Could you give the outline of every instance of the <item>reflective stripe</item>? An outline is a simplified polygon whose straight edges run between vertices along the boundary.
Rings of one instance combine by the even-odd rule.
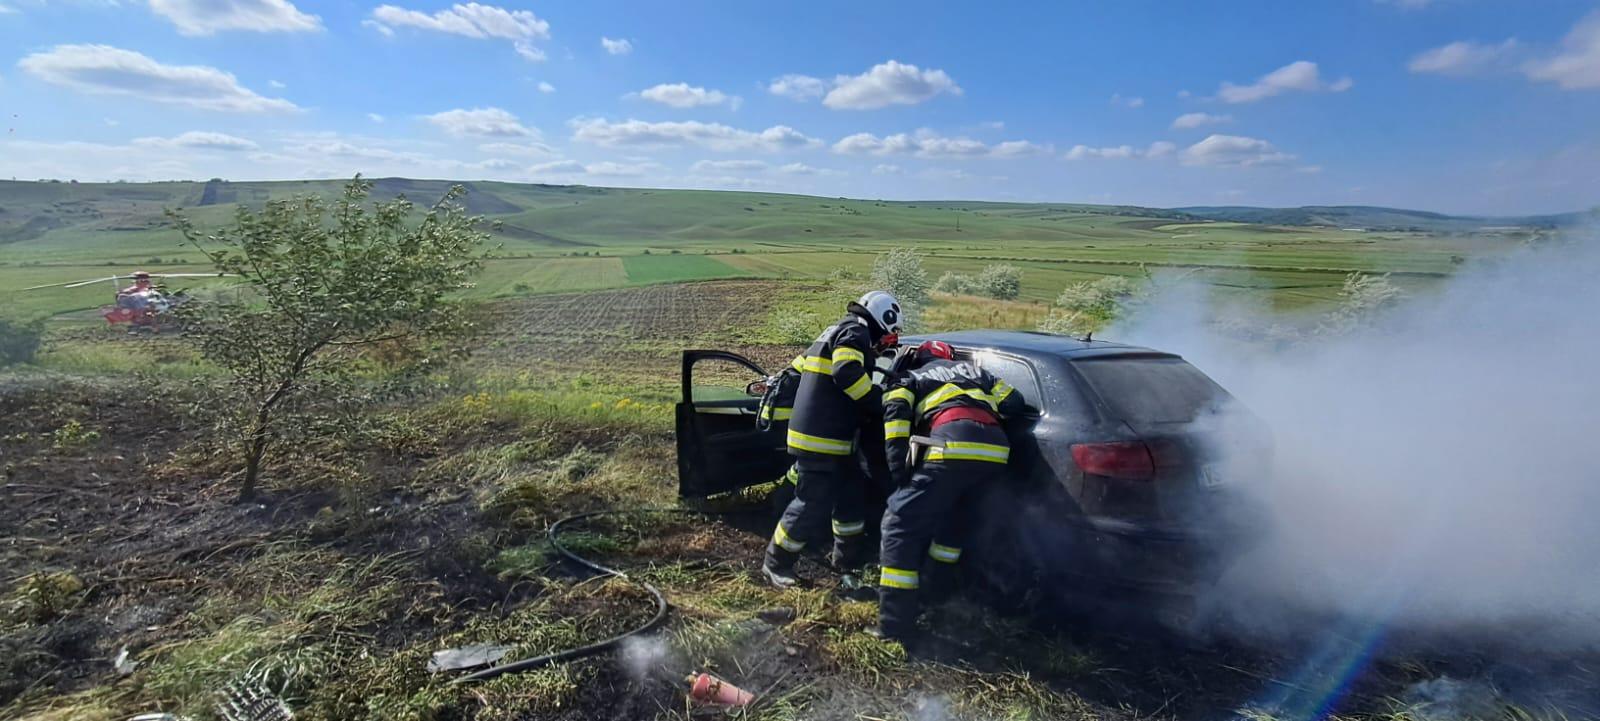
[[[979,389],[964,389],[954,384],[947,383],[925,397],[918,405],[918,413],[925,413],[929,412],[940,405],[961,396],[965,395],[980,401],[993,410],[996,405],[995,399],[987,393]]]
[[[791,362],[790,366],[797,371],[805,371],[805,361],[806,357],[803,355],[797,355]]]
[[[862,521],[844,523],[834,520],[832,524],[833,535],[841,537],[846,537],[860,534],[864,532],[866,524]]]
[[[832,365],[829,359],[819,356],[806,356],[801,359],[802,363],[799,369],[805,372],[810,372],[825,375],[832,375]]]
[[[787,445],[791,448],[812,452],[833,455],[850,455],[853,449],[853,443],[848,440],[840,440],[808,435],[790,428],[787,433]]]
[[[778,407],[768,406],[762,409],[761,418],[768,420],[788,420],[792,418],[793,409],[790,407]]]
[[[1002,445],[975,442],[945,441],[943,448],[934,447],[929,449],[927,457],[928,461],[949,460],[972,460],[1002,463],[1007,463],[1009,459],[1009,448]]]
[[[997,380],[990,390],[993,405],[997,406],[1007,398],[1015,389],[1003,380]]]
[[[961,549],[942,545],[935,543],[930,546],[929,553],[930,557],[937,561],[948,563],[958,563],[961,555]]]
[[[784,483],[797,484],[799,479],[797,468],[792,465],[779,482]]]
[[[860,351],[846,346],[842,346],[834,349],[831,360],[831,368],[836,374],[842,366],[852,362],[859,363],[865,366],[865,355]]]
[[[913,393],[909,388],[896,388],[885,393],[884,398],[885,402],[893,401],[897,400],[902,401],[910,405],[915,403],[915,397]]]
[[[911,422],[906,420],[896,420],[884,422],[885,438],[887,440],[909,438],[911,434]]]
[[[792,552],[800,552],[805,546],[804,542],[793,540],[787,533],[780,522],[776,527],[772,539],[775,544],[785,550]]]
[[[915,590],[919,587],[918,571],[913,570],[899,569],[888,567],[883,567],[880,572],[880,586],[898,589]]]
[[[867,394],[871,387],[871,381],[867,374],[863,374],[859,379],[843,390],[845,394],[854,400],[859,400]]]

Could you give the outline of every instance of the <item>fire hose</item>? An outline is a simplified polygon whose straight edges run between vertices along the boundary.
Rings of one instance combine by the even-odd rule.
[[[637,584],[651,595],[655,604],[655,612],[649,620],[635,628],[609,638],[586,645],[493,666],[458,678],[453,683],[462,683],[487,680],[509,673],[516,673],[535,669],[554,664],[569,662],[606,652],[618,646],[627,639],[653,630],[664,621],[668,613],[669,605],[664,594],[653,584],[630,576],[624,572],[583,557],[561,544],[559,537],[562,527],[569,523],[581,521],[600,516],[651,513],[715,515],[733,515],[752,511],[709,511],[681,508],[647,508],[594,511],[567,516],[554,522],[547,532],[547,538],[552,547],[563,557],[602,576],[620,578]]]
[[[510,662],[483,669],[456,679],[453,684],[487,680],[509,673],[517,673],[559,663],[564,663],[599,654],[615,648],[629,638],[652,631],[666,619],[669,608],[665,595],[653,584],[630,576],[624,572],[583,557],[561,544],[559,537],[562,527],[567,524],[601,516],[652,513],[722,516],[761,512],[753,509],[714,511],[683,508],[647,508],[643,509],[619,509],[595,511],[566,516],[553,523],[547,531],[547,538],[552,547],[563,557],[602,576],[619,578],[639,585],[652,596],[656,608],[651,618],[638,627],[595,643]],[[914,436],[910,445],[911,463],[915,465],[919,451],[924,448],[943,447],[943,443],[921,436]]]

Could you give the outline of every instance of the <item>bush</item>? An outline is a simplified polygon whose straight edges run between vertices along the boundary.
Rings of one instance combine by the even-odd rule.
[[[1038,326],[1039,331],[1067,335],[1076,335],[1100,329],[1121,315],[1144,295],[1142,285],[1133,279],[1120,276],[1108,276],[1091,282],[1082,282],[1067,286],[1055,301],[1055,308]]]
[[[780,343],[790,345],[808,345],[820,334],[827,323],[815,313],[797,310],[783,310],[775,314],[772,323],[775,337]]]
[[[1340,305],[1318,326],[1316,333],[1324,335],[1338,335],[1351,332],[1370,323],[1374,317],[1404,299],[1404,292],[1389,279],[1388,275],[1381,276],[1358,273],[1350,273],[1345,279],[1340,295]]]
[[[43,339],[43,324],[38,321],[24,323],[0,318],[0,367],[33,362]]]
[[[976,276],[950,272],[943,274],[935,285],[933,290],[943,293],[978,296],[1002,300],[1015,300],[1020,294],[1021,270],[1012,265],[996,264],[987,266]]]
[[[897,248],[878,256],[874,263],[871,279],[875,289],[885,290],[895,295],[901,304],[904,328],[908,331],[916,329],[921,310],[926,306],[929,297],[930,285],[922,261],[922,255],[911,249]]]
[[[974,281],[972,277],[968,275],[947,271],[939,279],[935,284],[934,288],[936,292],[961,295],[976,295]]]
[[[999,300],[1013,300],[1020,296],[1020,290],[1022,271],[1017,267],[1005,264],[995,264],[985,267],[976,280],[976,286],[980,295]]]

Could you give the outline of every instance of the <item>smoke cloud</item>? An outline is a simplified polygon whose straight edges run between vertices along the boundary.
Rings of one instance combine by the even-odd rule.
[[[1522,641],[1590,646],[1600,643],[1600,419],[1600,249],[1592,234],[1569,243],[1513,252],[1461,272],[1441,290],[1421,292],[1354,331],[1333,335],[1308,334],[1295,343],[1243,342],[1213,319],[1231,317],[1262,329],[1275,323],[1267,314],[1222,305],[1191,283],[1161,294],[1106,337],[1179,353],[1221,383],[1270,428],[1276,448],[1261,483],[1240,472],[1241,490],[1268,509],[1274,531],[1229,571],[1218,590],[1219,603],[1265,632],[1269,608],[1370,618],[1389,627],[1458,631],[1467,628],[1537,630]],[[1240,466],[1264,460],[1240,457]]]

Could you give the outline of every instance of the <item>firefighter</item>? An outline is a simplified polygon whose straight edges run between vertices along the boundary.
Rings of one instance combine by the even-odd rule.
[[[949,344],[930,340],[919,346],[910,369],[891,380],[882,400],[887,460],[896,489],[890,496],[882,523],[879,624],[875,635],[907,643],[915,641],[920,591],[929,577],[950,576],[960,559],[970,513],[982,488],[1004,477],[1010,447],[1000,419],[1018,413],[1025,405],[1019,391],[971,362],[955,360]],[[931,439],[927,447],[910,447],[913,434]]]
[[[878,347],[892,345],[901,325],[901,309],[895,297],[884,291],[871,291],[849,305],[845,317],[819,335],[799,360],[800,379],[785,442],[795,460],[795,495],[784,512],[767,547],[762,572],[772,584],[784,589],[798,584],[793,565],[806,544],[820,541],[831,515],[834,547],[829,560],[839,569],[861,566],[865,549],[864,488],[857,456],[857,437],[863,418],[880,413],[880,391],[872,384],[871,375]]]

